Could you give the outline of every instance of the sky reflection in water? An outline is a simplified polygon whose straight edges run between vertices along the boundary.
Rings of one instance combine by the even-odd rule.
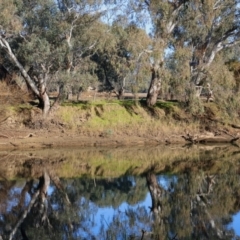
[[[94,209],[91,211],[91,215],[87,216],[88,219],[87,222],[92,222],[91,231],[94,236],[98,236],[102,230],[101,226],[106,231],[113,221],[114,217],[115,216],[120,213],[126,213],[129,209],[136,213],[140,208],[144,208],[149,214],[152,203],[151,195],[148,191],[145,196],[144,200],[140,201],[135,204],[130,204],[125,201],[121,202],[120,205],[114,207],[109,205],[110,206],[100,206],[95,202],[87,200],[84,195],[81,196],[80,205],[85,201],[89,201],[88,209]],[[13,197],[20,194],[23,187],[18,185],[11,188],[9,195],[10,197],[7,206],[7,211],[9,212],[18,204],[18,200]],[[170,184],[171,182],[178,183],[178,177],[174,176],[162,175],[158,175],[156,178],[160,186],[166,190],[169,190]],[[228,229],[234,229],[235,235],[240,236],[240,211],[232,216],[232,223],[228,224]],[[135,234],[140,231],[139,226],[150,231],[150,222],[148,226],[142,223],[138,223],[137,229],[129,229]],[[48,193],[49,199],[56,193],[56,189],[52,184],[48,189]],[[131,180],[133,188],[136,186],[137,182],[134,177],[126,177]],[[81,227],[76,232],[76,236],[83,236],[86,234],[82,233]],[[58,212],[58,205],[52,202],[52,209]],[[27,196],[25,200],[25,206],[29,205],[30,197],[31,196]],[[0,215],[0,219],[3,220],[1,213]]]
[[[151,198],[150,193],[147,193],[145,200],[137,204],[132,206],[125,202],[123,202],[116,210],[112,207],[102,207],[104,208],[99,207],[97,212],[95,216],[96,225],[93,229],[94,233],[97,235],[99,234],[100,228],[101,223],[103,222],[105,229],[108,227],[109,223],[111,223],[115,214],[116,211],[126,212],[125,211],[130,208],[134,210],[138,207],[145,207],[147,210],[151,204]],[[236,214],[232,215],[232,219],[233,221],[228,226],[229,229],[233,229],[236,236],[240,236],[240,211]],[[167,181],[165,176],[159,176],[159,182],[165,189],[168,185],[168,181]]]

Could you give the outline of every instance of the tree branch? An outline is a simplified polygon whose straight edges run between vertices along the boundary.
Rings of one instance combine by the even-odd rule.
[[[179,15],[179,13],[182,8],[186,2],[190,1],[188,0],[184,0],[186,1],[179,1],[178,3],[174,3],[171,1],[167,2],[170,4],[175,7],[174,8],[174,9],[172,13],[171,14],[171,19],[168,23],[166,27],[167,28],[167,32],[168,34],[172,33],[172,32],[177,24],[178,24],[178,20],[175,20],[174,22],[174,18]]]
[[[32,92],[33,91],[38,97],[40,93],[39,92],[36,85],[35,84],[28,74],[24,68],[18,60],[12,51],[12,50],[8,42],[1,36],[0,37],[0,45],[5,49],[7,53],[10,58],[19,69],[22,74],[24,78],[31,88]]]
[[[27,208],[23,213],[21,217],[18,221],[11,233],[9,237],[9,240],[12,240],[18,228],[24,220],[29,212],[30,212],[31,209],[39,195],[40,191],[38,191],[40,190],[36,191],[32,198],[32,200],[30,202],[29,206]]]

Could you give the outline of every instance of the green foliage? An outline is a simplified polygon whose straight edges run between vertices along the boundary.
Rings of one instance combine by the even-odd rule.
[[[15,55],[26,70],[35,68],[35,72],[48,75],[45,80],[49,89],[56,89],[60,85],[63,90],[63,101],[69,92],[77,93],[86,90],[89,85],[101,90],[110,89],[118,90],[124,87],[127,90],[136,93],[140,91],[146,92],[151,76],[150,68],[152,63],[159,65],[159,79],[161,79],[161,88],[162,98],[169,97],[182,101],[189,101],[189,111],[195,114],[202,114],[203,110],[202,103],[191,95],[194,91],[188,83],[201,85],[204,89],[210,83],[217,103],[228,113],[238,117],[238,96],[232,97],[232,93],[239,90],[239,70],[236,63],[231,62],[232,58],[236,59],[237,55],[225,49],[234,47],[239,39],[239,18],[235,17],[239,14],[239,1],[228,0],[223,3],[210,0],[202,1],[141,1],[137,3],[133,0],[127,2],[122,0],[114,1],[91,0],[85,1],[64,1],[42,0],[38,1],[2,0],[0,4],[0,33],[9,43]],[[13,66],[3,48],[0,50],[0,60],[12,71],[16,71],[16,66]],[[103,22],[109,15],[112,6],[117,7],[120,14],[115,14],[110,25]],[[150,36],[142,28],[147,22],[151,22],[152,26]],[[196,65],[194,70],[190,71],[189,64],[195,61]],[[229,70],[224,64],[228,62]],[[105,11],[99,11],[104,6]],[[36,82],[37,76],[32,76]],[[221,56],[218,51],[222,51]]]
[[[94,55],[92,59],[98,64],[98,68],[96,69],[99,79],[103,83],[103,87],[108,86],[115,88],[116,90],[121,88],[124,85],[125,89],[132,90],[133,86],[137,88],[145,88],[144,84],[146,83],[146,63],[147,55],[142,52],[148,48],[148,44],[150,44],[150,40],[144,31],[140,29],[133,25],[130,25],[126,27],[121,26],[118,22],[115,22],[109,30],[103,39],[101,47],[98,52]]]
[[[234,119],[237,119],[239,115],[239,110],[240,110],[238,102],[239,102],[239,98],[238,94],[234,94],[232,93],[236,92],[237,80],[234,75],[234,72],[229,71],[228,67],[224,62],[222,56],[219,56],[213,63],[210,71],[209,72],[209,76],[210,76],[209,80],[211,83],[215,100],[220,109],[221,109],[224,117],[224,114],[226,118],[230,117]]]
[[[49,59],[52,54],[51,50],[51,46],[47,40],[42,38],[41,39],[39,35],[32,34],[31,39],[31,40],[26,43],[25,42],[20,45],[19,47],[20,47],[18,51],[19,52],[18,56],[26,66],[31,66],[34,62],[47,63],[45,62],[49,63]]]
[[[190,73],[189,62],[190,56],[191,58],[190,50],[186,47],[178,47],[169,57],[167,60],[167,67],[168,67],[171,74],[168,79],[168,86],[170,86],[169,93],[170,91],[171,97],[171,98],[176,99],[180,101],[185,101],[186,91],[189,85]]]
[[[22,30],[22,24],[21,20],[17,15],[17,7],[21,6],[21,1],[5,0],[1,0],[0,5],[0,25],[1,31],[7,29],[9,33],[14,33]]]
[[[190,94],[189,99],[187,107],[187,111],[193,115],[195,115],[197,117],[202,116],[204,113],[204,107],[203,103],[201,99],[198,98],[200,97],[196,97],[195,92],[191,93]]]

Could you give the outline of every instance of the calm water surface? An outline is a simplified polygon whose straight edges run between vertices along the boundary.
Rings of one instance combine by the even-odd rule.
[[[0,239],[110,239],[227,239],[240,239],[240,180],[239,176],[240,150],[237,146],[222,146],[200,147],[179,146],[175,147],[116,148],[112,149],[103,148],[99,149],[48,149],[41,151],[10,152],[6,151],[0,152]]]

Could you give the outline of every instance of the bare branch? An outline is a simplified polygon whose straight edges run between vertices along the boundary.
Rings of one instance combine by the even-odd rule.
[[[219,8],[221,3],[221,0],[217,0],[214,4],[213,6],[213,10],[215,10]]]
[[[0,37],[0,45],[2,48],[6,48],[7,50],[7,48],[1,38],[1,35]]]
[[[150,6],[150,2],[146,0],[144,1],[147,6],[149,7]]]

